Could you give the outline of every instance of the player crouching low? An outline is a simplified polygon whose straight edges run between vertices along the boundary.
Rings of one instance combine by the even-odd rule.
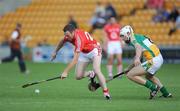
[[[133,64],[132,64],[125,70],[129,72],[126,75],[128,78],[129,79],[133,81],[150,89],[151,90],[150,95],[150,99],[152,99],[157,93],[159,89],[162,94],[162,97],[172,97],[172,96],[163,85],[157,77],[155,77],[155,74],[160,68],[163,63],[163,58],[160,52],[158,47],[147,37],[143,35],[138,34],[134,34],[132,29],[131,26],[124,26],[120,31],[120,37],[129,45],[134,47],[135,49],[135,55]],[[142,56],[145,60],[145,62],[141,63],[140,60]],[[143,75],[147,76],[146,77],[146,79],[142,78]]]
[[[104,97],[107,99],[108,99],[112,98],[110,97],[108,89],[106,85],[106,81],[101,71],[101,59],[102,55],[101,54],[101,50],[100,46],[97,41],[93,39],[89,33],[79,29],[75,29],[75,28],[73,25],[69,24],[65,26],[63,30],[64,32],[64,37],[63,39],[59,41],[59,43],[56,48],[53,54],[52,55],[52,60],[56,58],[57,53],[59,49],[61,49],[63,45],[65,42],[69,42],[73,44],[75,47],[74,56],[72,61],[70,62],[61,75],[61,79],[62,79],[66,78],[70,70],[70,68],[71,70],[76,63],[76,78],[77,80],[81,80],[83,78],[88,76],[89,77],[94,78],[95,73],[97,77],[103,90]],[[90,71],[86,72],[85,70],[88,65],[91,61],[93,65],[93,71]]]

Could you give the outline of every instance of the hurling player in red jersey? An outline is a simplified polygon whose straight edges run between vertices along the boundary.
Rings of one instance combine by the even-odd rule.
[[[61,79],[63,79],[67,77],[70,70],[71,69],[72,69],[75,64],[76,66],[76,79],[79,80],[85,77],[87,77],[94,78],[95,76],[96,75],[98,79],[103,90],[104,97],[107,99],[109,99],[111,98],[107,87],[105,78],[101,71],[101,56],[102,58],[101,52],[101,48],[98,42],[92,38],[90,34],[80,29],[75,29],[75,27],[73,25],[69,24],[65,26],[63,30],[65,35],[63,39],[59,41],[59,42],[55,50],[52,54],[52,56],[51,60],[54,60],[56,57],[57,53],[62,47],[65,42],[69,42],[73,44],[75,46],[74,55],[73,59],[72,60],[65,69],[61,75]],[[85,72],[86,68],[91,61],[93,65],[93,71],[89,71]]]
[[[122,41],[119,36],[120,30],[120,25],[116,23],[116,19],[113,17],[111,17],[108,22],[109,23],[105,25],[104,28],[105,37],[104,42],[104,48],[108,55],[108,60],[107,67],[109,75],[109,78],[112,78],[113,76],[113,69],[112,71],[113,67],[113,62],[115,58],[113,57],[116,56],[117,60],[117,73],[123,72],[122,71]]]

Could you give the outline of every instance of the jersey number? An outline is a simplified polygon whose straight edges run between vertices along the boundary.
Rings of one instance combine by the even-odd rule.
[[[116,32],[112,32],[110,35],[112,39],[114,39],[118,38],[118,36]]]
[[[89,33],[87,32],[85,32],[85,35],[87,39],[93,41],[93,39]]]

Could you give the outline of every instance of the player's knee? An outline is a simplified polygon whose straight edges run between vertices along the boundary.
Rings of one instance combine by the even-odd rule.
[[[131,73],[127,73],[126,75],[128,79],[132,80],[133,79],[133,75]]]
[[[108,60],[108,64],[113,64],[113,60],[115,60],[113,58],[109,58]]]
[[[118,61],[117,65],[120,66],[118,65],[122,65],[122,61]]]
[[[112,65],[113,63],[112,59],[111,61],[110,59],[108,62],[108,65]]]
[[[100,70],[96,70],[95,68],[94,73],[98,75],[102,73]]]

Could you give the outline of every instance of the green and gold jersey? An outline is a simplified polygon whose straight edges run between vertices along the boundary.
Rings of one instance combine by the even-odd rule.
[[[143,49],[143,56],[146,60],[150,60],[154,57],[155,57],[160,54],[159,48],[154,44],[153,43],[149,38],[143,35],[138,34],[134,34],[134,36],[135,37],[131,38],[131,42],[128,44],[134,47],[136,46],[134,46],[137,42]]]

